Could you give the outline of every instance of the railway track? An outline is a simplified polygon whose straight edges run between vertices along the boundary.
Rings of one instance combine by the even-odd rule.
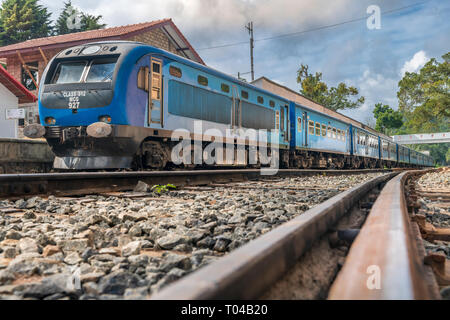
[[[415,185],[422,174],[432,171],[381,172],[377,170],[340,171],[296,170],[281,170],[277,176],[260,176],[259,170],[213,170],[188,172],[148,172],[17,175],[2,175],[4,186],[14,176],[24,185],[38,179],[47,183],[46,193],[38,197],[20,193],[10,194],[0,201],[0,298],[71,299],[379,299],[439,299],[438,285],[446,291],[446,261],[421,237],[443,235],[422,221],[417,203],[420,193],[433,199],[447,199],[447,195]],[[181,187],[177,190],[159,195],[145,192],[128,192],[139,180],[152,184],[171,182]],[[74,268],[79,271],[81,287],[76,289],[60,285],[73,275]],[[410,223],[408,210],[415,213]]]
[[[416,170],[399,173],[389,173],[339,194],[289,221],[198,271],[180,280],[151,296],[151,299],[292,299],[298,298],[361,299],[440,299],[432,268],[424,263],[425,255],[418,225],[410,221],[409,208],[405,192],[412,180],[425,172]],[[363,225],[359,231],[354,229],[356,225]],[[342,251],[336,255],[336,249]]]
[[[239,181],[251,179],[257,179],[261,177],[261,169],[229,169],[225,170],[205,170],[183,171],[154,171],[132,172],[93,172],[61,173],[27,174],[0,174],[0,198],[31,196],[36,195],[51,195],[64,196],[103,193],[107,192],[132,190],[140,180],[150,185],[173,183],[178,186],[211,184],[217,182]],[[317,174],[338,175],[378,172],[387,171],[382,169],[338,170],[318,170],[280,169],[276,175],[281,177],[294,176],[304,176]]]

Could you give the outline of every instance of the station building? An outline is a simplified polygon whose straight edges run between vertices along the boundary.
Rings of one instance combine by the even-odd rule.
[[[37,97],[5,70],[5,68],[0,64],[0,138],[18,138],[20,135],[19,128],[24,125],[25,111],[19,109],[19,105],[28,104],[33,104],[37,101]]]
[[[170,18],[154,21],[109,28],[35,39],[2,47],[0,47],[0,61],[4,62],[8,73],[20,84],[36,96],[38,95],[39,82],[45,68],[51,58],[64,49],[78,45],[91,42],[116,40],[135,41],[142,42],[160,48],[202,64],[205,64],[200,57]],[[24,124],[39,123],[38,109],[36,101],[19,101],[19,107],[25,109],[25,119],[17,127],[17,137],[22,137],[21,130]]]

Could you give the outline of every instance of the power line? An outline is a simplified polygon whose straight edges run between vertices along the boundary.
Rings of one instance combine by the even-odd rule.
[[[294,36],[302,34],[321,30],[336,27],[342,25],[364,20],[366,20],[367,16],[362,17],[349,20],[329,25],[322,26],[310,29],[290,33],[282,34],[265,38],[255,39],[254,42],[261,41],[266,41],[286,37]],[[387,15],[396,12],[402,11],[421,4],[427,3],[432,0],[424,1],[419,2],[406,6],[381,12],[382,15]],[[220,48],[235,46],[246,44],[248,44],[248,41],[241,41],[243,42],[238,42],[220,45],[208,47],[204,48],[196,49],[197,51],[213,49]]]

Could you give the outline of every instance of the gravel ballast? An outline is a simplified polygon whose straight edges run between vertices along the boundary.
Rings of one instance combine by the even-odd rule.
[[[211,262],[238,247],[343,191],[383,174],[379,173],[362,174],[335,176],[320,175],[284,178],[275,178],[207,187],[194,187],[157,194],[129,193],[88,196],[78,198],[36,197],[14,201],[0,200],[0,299],[144,299],[168,284]]]

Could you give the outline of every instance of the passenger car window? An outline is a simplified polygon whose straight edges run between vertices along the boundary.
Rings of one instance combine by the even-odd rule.
[[[297,124],[298,132],[301,132],[302,130],[302,119],[303,118],[299,117],[297,119]]]
[[[324,136],[325,137],[327,133],[326,130],[326,124],[322,124],[322,136]]]
[[[264,102],[264,98],[260,96],[257,97],[257,102],[261,104],[265,103]]]
[[[315,134],[318,136],[322,135],[321,134],[321,124],[318,122],[316,122],[315,126],[316,130],[315,128]]]
[[[174,66],[170,66],[169,69],[170,76],[171,75],[175,77],[180,78],[182,77],[182,73],[181,69]]]
[[[338,138],[336,136],[336,128],[333,128],[332,133],[332,138],[334,139]]]
[[[226,84],[222,83],[221,86],[221,91],[227,93],[231,92],[230,91],[230,87]]]
[[[275,102],[272,100],[269,101],[269,106],[273,108],[275,107]]]
[[[330,126],[328,126],[327,133],[327,137],[331,138],[332,136],[332,127]]]
[[[314,135],[314,121],[310,120],[308,122],[308,132],[310,135]]]
[[[208,85],[208,79],[206,77],[199,75],[197,81],[198,79],[198,83],[201,85],[206,86]]]
[[[241,93],[242,98],[247,99],[249,98],[249,95],[247,91],[242,90]]]

